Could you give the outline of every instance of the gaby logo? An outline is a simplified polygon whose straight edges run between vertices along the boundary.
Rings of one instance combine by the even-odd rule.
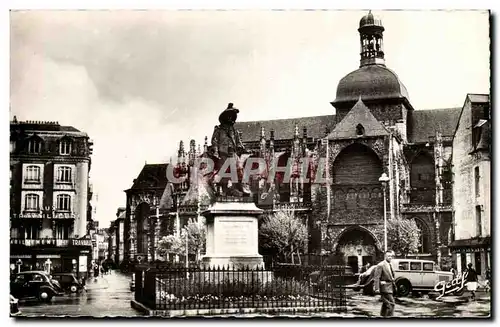
[[[458,292],[463,289],[464,285],[465,285],[465,281],[467,274],[467,272],[465,272],[460,275],[459,275],[454,279],[448,282],[444,281],[441,281],[437,283],[434,287],[434,291],[442,293],[435,299],[437,300],[441,298],[442,296],[457,292]]]

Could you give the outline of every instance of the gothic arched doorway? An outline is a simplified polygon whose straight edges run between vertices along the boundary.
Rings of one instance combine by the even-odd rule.
[[[357,273],[361,267],[368,263],[375,264],[377,259],[380,255],[380,245],[373,234],[366,229],[358,226],[350,227],[343,231],[339,237],[334,250],[336,254],[344,258],[344,263],[352,268],[353,273]]]
[[[136,238],[136,255],[140,255],[145,256],[143,260],[147,260],[148,251],[149,243],[149,226],[150,218],[149,220],[150,210],[150,205],[144,202],[137,206],[135,213],[135,217],[137,225],[136,232],[137,233]]]

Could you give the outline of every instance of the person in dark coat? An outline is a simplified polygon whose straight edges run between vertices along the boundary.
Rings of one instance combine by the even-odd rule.
[[[477,289],[478,282],[478,278],[477,273],[473,268],[471,263],[469,263],[468,266],[466,273],[466,281],[467,289],[471,294],[471,299],[475,301],[475,293]]]
[[[394,272],[392,266],[390,262],[394,256],[394,251],[386,251],[384,260],[377,265],[375,269],[374,278],[374,283],[373,285],[375,294],[381,293],[382,306],[380,313],[382,317],[388,317],[393,316],[395,305],[395,301],[393,295],[395,289],[394,284]]]

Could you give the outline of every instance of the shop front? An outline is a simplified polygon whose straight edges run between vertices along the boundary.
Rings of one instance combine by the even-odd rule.
[[[72,272],[76,274],[78,278],[89,278],[88,274],[91,261],[91,242],[81,242],[86,240],[77,239],[73,240],[69,240],[67,247],[50,247],[46,246],[42,247],[26,246],[11,246],[10,261],[10,266],[11,272],[38,270],[50,271],[51,273],[68,272]]]
[[[471,263],[476,272],[484,279],[488,268],[491,268],[491,237],[486,237],[484,238],[476,238],[472,239],[456,240],[451,243],[449,247],[453,255],[453,259],[459,272],[464,272],[467,268],[468,264]]]

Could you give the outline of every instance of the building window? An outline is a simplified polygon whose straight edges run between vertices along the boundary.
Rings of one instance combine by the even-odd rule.
[[[481,237],[482,235],[482,223],[481,210],[481,206],[479,205],[477,206],[476,207],[476,228],[477,228],[476,232],[478,237]]]
[[[28,152],[32,154],[37,154],[41,152],[41,146],[42,144],[40,140],[38,139],[31,139],[28,143]]]
[[[60,142],[60,148],[59,146],[60,154],[63,155],[69,155],[71,152],[71,147],[72,145],[70,141],[66,140]]]
[[[39,183],[40,181],[40,167],[38,166],[27,166],[26,169],[25,182]]]
[[[430,232],[429,229],[425,223],[419,219],[414,219],[417,226],[420,231],[420,238],[419,243],[418,253],[424,254],[425,253],[430,253],[430,241],[429,236]]]
[[[475,167],[474,173],[475,185],[475,196],[478,197],[480,196],[480,180],[479,167]]]
[[[30,211],[39,211],[39,196],[36,194],[26,194],[25,197],[25,210]]]
[[[56,225],[55,232],[56,239],[68,239],[69,237],[69,225],[67,224],[61,223]]]
[[[71,209],[71,196],[66,194],[61,194],[63,195],[57,195],[57,203],[56,210],[61,211],[70,211]]]
[[[359,123],[356,127],[356,135],[359,136],[363,136],[365,134],[365,130],[363,126],[360,124]]]
[[[24,233],[25,239],[39,239],[40,235],[40,226],[36,224],[29,224],[31,225],[26,225],[24,228]]]
[[[57,182],[71,182],[72,180],[71,171],[72,173],[71,167],[59,167],[57,171]]]

